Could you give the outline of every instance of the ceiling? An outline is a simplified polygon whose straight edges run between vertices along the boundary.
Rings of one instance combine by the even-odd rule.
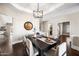
[[[37,10],[37,3],[16,3],[18,4],[15,3],[13,4],[11,4],[11,5],[20,10],[23,11],[30,13],[30,14],[33,13],[33,10]],[[58,8],[64,4],[62,3],[63,4],[59,3],[39,3],[39,9],[44,11],[44,15],[45,15],[54,10],[57,8]]]
[[[44,11],[44,13],[43,11],[44,15],[48,16],[49,14],[50,16],[54,17],[62,15],[68,14],[79,11],[79,3],[39,3],[39,9]],[[37,10],[37,3],[11,3],[11,5],[21,11],[23,11],[27,13],[32,14],[33,12],[33,10]],[[53,15],[54,16],[52,16],[52,15]]]

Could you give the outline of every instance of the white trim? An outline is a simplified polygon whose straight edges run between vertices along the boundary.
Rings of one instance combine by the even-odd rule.
[[[16,44],[17,43],[23,42],[23,40],[18,40],[13,42],[12,41],[12,45]]]
[[[33,13],[33,11],[29,9],[25,8],[22,7],[15,3],[11,3],[11,5],[20,10],[23,11],[30,13]]]
[[[23,11],[27,12],[31,14],[33,13],[33,10],[32,10],[22,7],[16,3],[11,3],[11,5],[20,10]],[[53,6],[46,11],[45,10],[43,15],[45,15],[55,10],[63,5],[64,5],[64,3],[60,3],[58,4],[54,6]]]

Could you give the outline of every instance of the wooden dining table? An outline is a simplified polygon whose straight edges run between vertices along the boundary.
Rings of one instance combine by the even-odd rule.
[[[53,42],[46,42],[46,38],[41,37],[43,38],[31,37],[26,37],[30,39],[35,48],[39,51],[39,55],[42,56],[44,56],[44,52],[48,51],[50,49],[55,46],[56,46],[57,42],[53,40],[50,40]]]

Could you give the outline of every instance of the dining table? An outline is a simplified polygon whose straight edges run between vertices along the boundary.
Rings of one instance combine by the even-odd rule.
[[[41,38],[29,36],[25,38],[29,38],[31,41],[33,45],[39,52],[39,56],[44,56],[44,52],[48,51],[49,50],[53,47],[57,45],[57,42],[55,40],[51,40],[49,43],[47,40],[47,38],[41,37]]]

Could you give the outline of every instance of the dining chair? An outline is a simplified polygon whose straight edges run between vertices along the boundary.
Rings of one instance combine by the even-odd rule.
[[[66,47],[66,42],[61,43],[58,47],[59,48],[58,51],[58,56],[66,56],[66,51],[67,47],[66,49],[67,45]]]
[[[24,37],[26,41],[26,47],[27,45],[26,50],[28,55],[31,56],[37,56],[38,55],[38,51],[33,45],[30,39],[25,37]]]
[[[59,45],[55,48],[54,47],[49,50],[43,54],[46,56],[65,56],[66,54],[66,42],[63,42],[63,43]]]

